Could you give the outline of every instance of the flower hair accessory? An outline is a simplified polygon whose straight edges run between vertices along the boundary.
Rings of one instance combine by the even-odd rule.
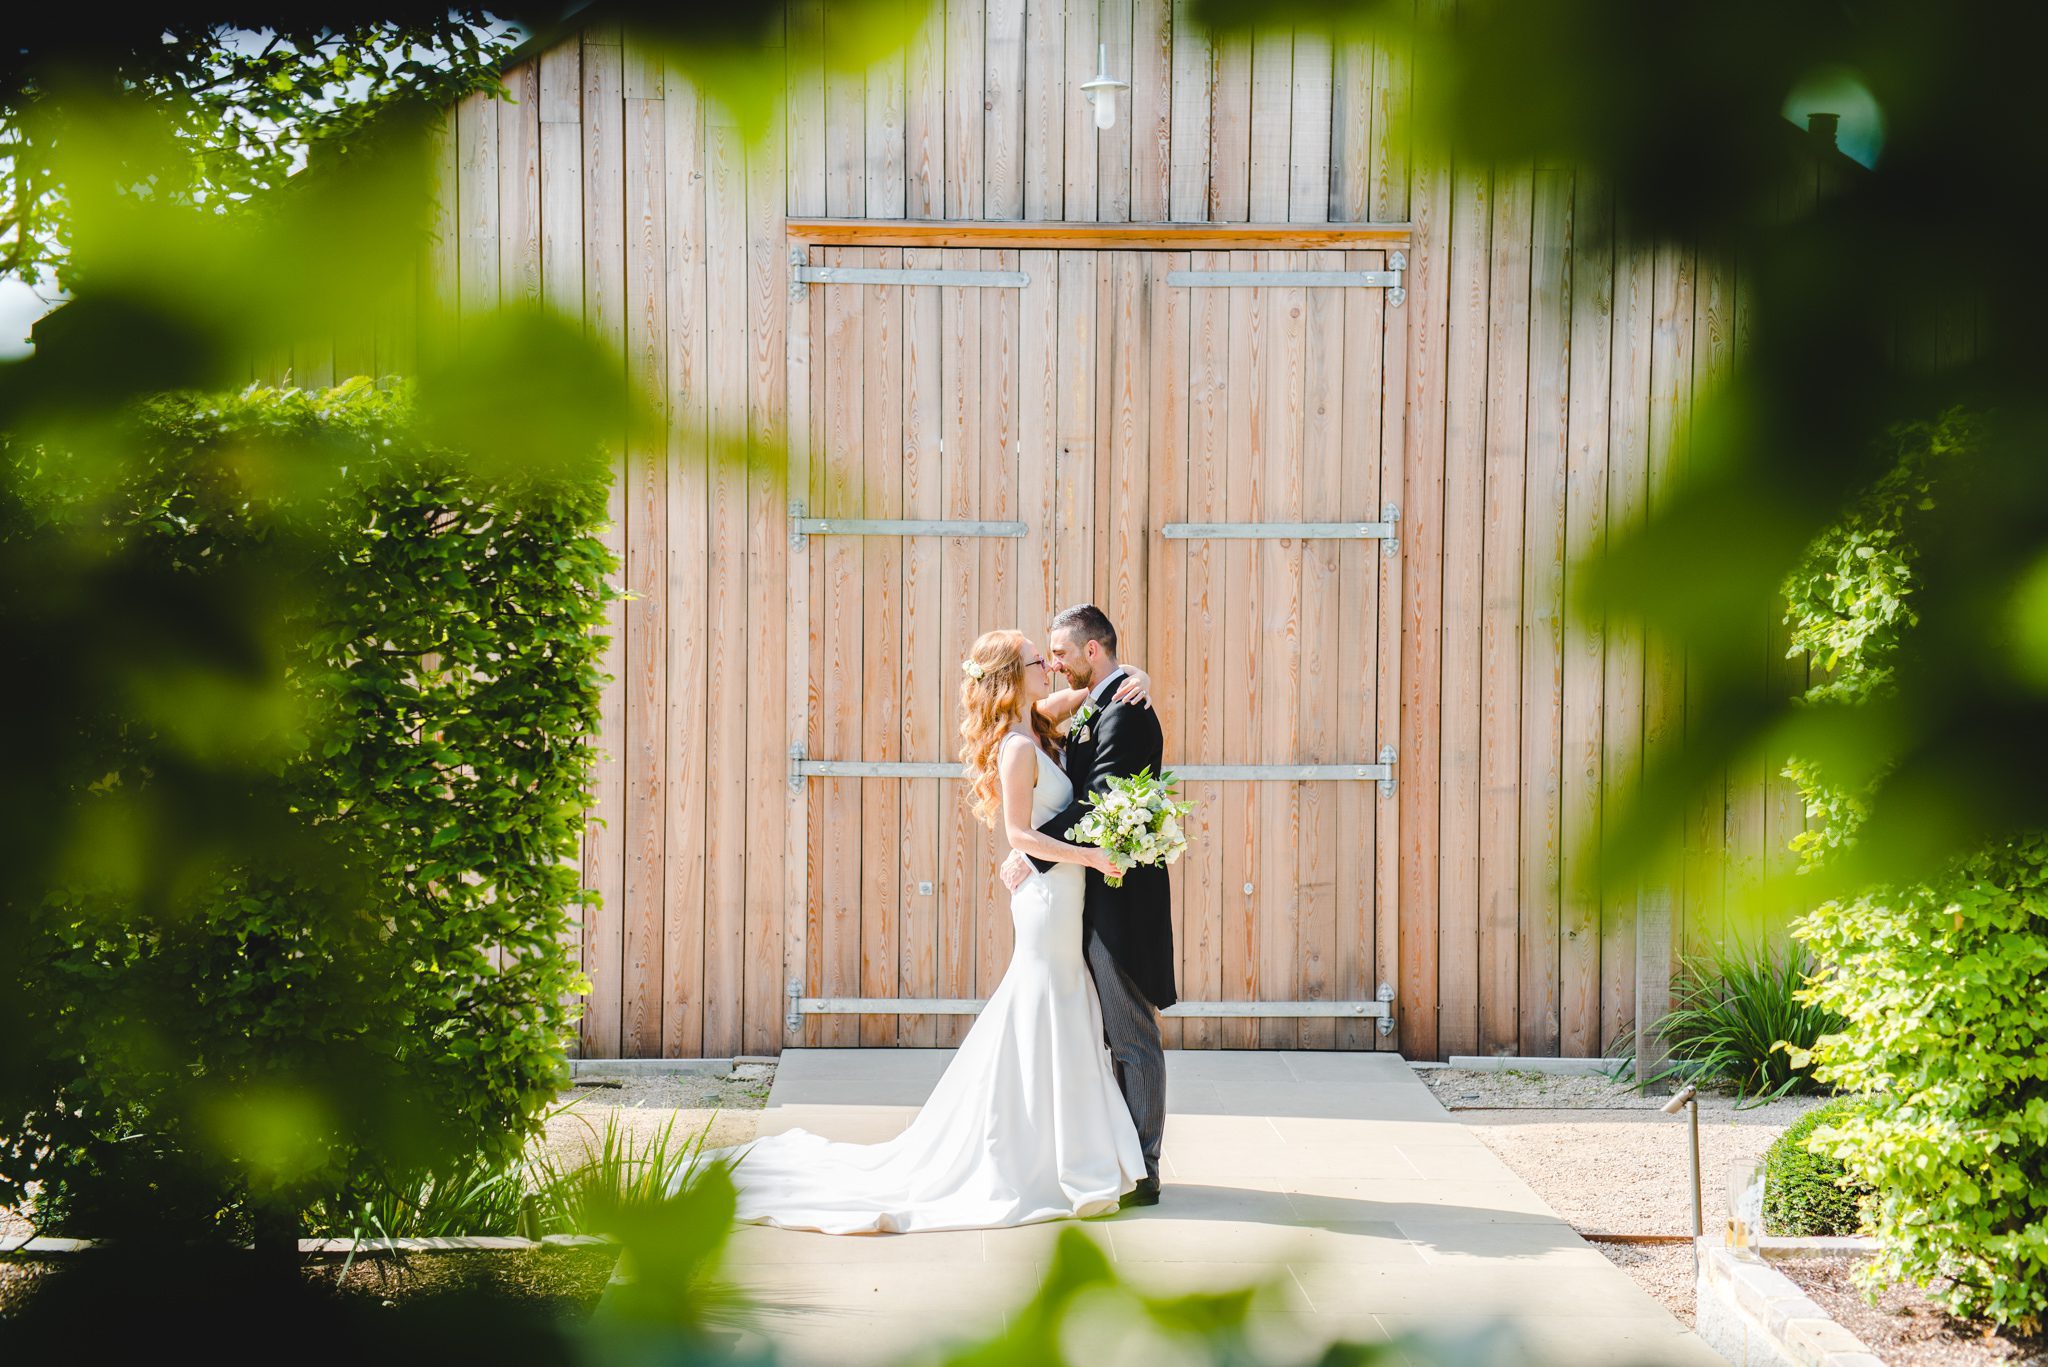
[[[968,677],[975,680],[981,680],[985,673],[983,666],[979,663],[971,659],[962,663],[961,668]]]

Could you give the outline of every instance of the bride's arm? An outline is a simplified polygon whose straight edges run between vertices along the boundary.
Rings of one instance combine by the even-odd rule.
[[[1068,688],[1050,692],[1034,705],[1036,712],[1055,724],[1063,722],[1077,710],[1088,695],[1088,690],[1079,688]]]
[[[1067,843],[1038,831],[1032,823],[1032,801],[1037,778],[1037,760],[1032,743],[1021,739],[1004,742],[998,754],[998,776],[1005,832],[1012,848],[1049,862],[1080,864],[1117,877],[1122,871],[1100,848]]]
[[[1049,721],[1057,724],[1064,721],[1080,708],[1091,690],[1080,688],[1069,688],[1051,692],[1035,704],[1035,710]],[[1147,672],[1134,666],[1125,665],[1124,669],[1128,677],[1118,686],[1113,695],[1116,701],[1136,702],[1149,707],[1152,682]]]

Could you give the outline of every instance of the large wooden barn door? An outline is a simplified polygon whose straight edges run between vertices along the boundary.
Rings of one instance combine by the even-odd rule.
[[[802,840],[784,941],[799,999],[963,1003],[991,992],[1011,951],[1006,899],[995,881],[996,840],[964,811],[953,727],[959,664],[977,630],[1015,624],[1036,638],[1057,606],[1094,599],[1120,620],[1128,657],[1155,673],[1172,763],[1199,805],[1194,849],[1175,879],[1182,993],[1192,1003],[1370,1003],[1395,976],[1390,775],[1397,592],[1387,504],[1397,500],[1401,376],[1382,253],[1088,251],[818,247],[796,249],[792,308],[793,498],[793,608],[809,627],[792,645],[792,817]],[[1369,1018],[1194,1016],[1168,1025],[1185,1047],[1371,1047],[1388,1043]],[[952,1012],[792,1015],[789,1043],[939,1046],[957,1041],[969,1017]]]

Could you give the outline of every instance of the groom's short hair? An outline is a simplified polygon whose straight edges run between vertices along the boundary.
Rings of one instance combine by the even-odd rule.
[[[1116,656],[1118,652],[1118,637],[1116,629],[1104,612],[1094,604],[1080,604],[1061,611],[1053,620],[1050,627],[1051,632],[1065,631],[1074,634],[1080,641],[1093,640],[1100,642],[1109,655]]]

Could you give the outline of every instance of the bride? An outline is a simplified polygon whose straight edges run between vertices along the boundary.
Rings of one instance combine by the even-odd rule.
[[[1013,629],[983,633],[961,667],[960,728],[973,814],[1005,834],[1011,848],[1055,862],[1049,872],[1032,874],[1010,897],[1016,945],[1007,969],[926,1103],[901,1136],[873,1145],[836,1142],[796,1129],[721,1154],[733,1162],[740,1220],[841,1234],[999,1227],[1113,1212],[1146,1171],[1137,1131],[1112,1071],[1097,994],[1082,951],[1084,868],[1121,872],[1101,850],[1061,842],[1035,829],[1069,805],[1072,787],[1058,764],[1058,723],[1078,708],[1087,690],[1051,688],[1051,666],[1035,644]],[[1143,698],[1148,682],[1135,670],[1119,696]]]

